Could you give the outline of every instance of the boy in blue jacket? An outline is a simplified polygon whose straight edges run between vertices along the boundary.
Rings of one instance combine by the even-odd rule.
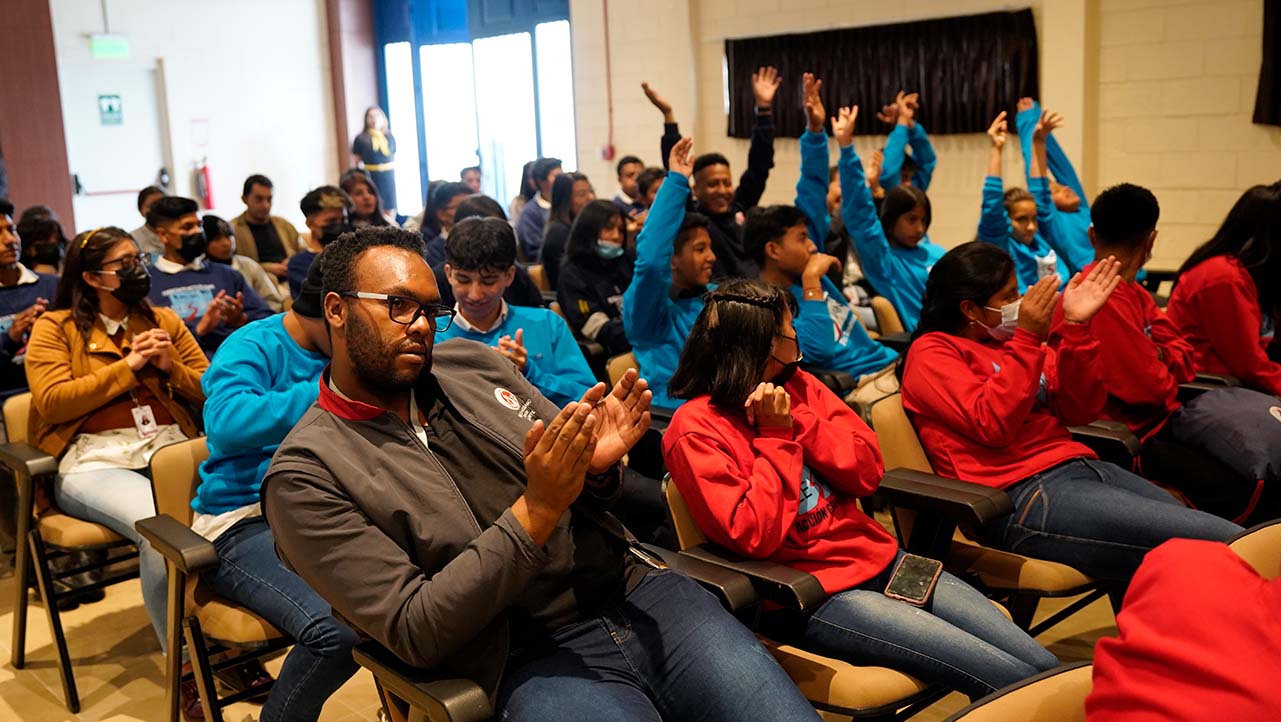
[[[895,125],[886,140],[880,176],[880,185],[888,190],[900,185],[911,185],[923,191],[927,191],[937,162],[937,156],[922,125],[914,120],[919,106],[919,93],[910,93],[900,90],[893,103],[884,107],[877,117],[884,122]],[[912,156],[907,156],[906,149],[910,144]]]
[[[820,253],[808,234],[805,215],[793,206],[777,205],[750,211],[744,227],[745,245],[761,265],[760,280],[790,290],[797,303],[798,311],[795,321],[798,344],[806,363],[822,368],[844,372],[858,380],[858,386],[844,400],[861,413],[875,401],[898,390],[894,369],[898,356],[894,351],[870,338],[842,293],[825,274],[840,262],[834,257]]]
[[[660,188],[637,240],[633,279],[624,294],[623,307],[624,327],[639,366],[638,370],[648,382],[653,395],[652,406],[674,410],[682,402],[669,396],[668,385],[687,337],[703,307],[703,296],[708,290],[716,260],[706,217],[696,213],[686,213],[686,204],[690,194],[689,175],[692,171],[692,139],[686,136],[673,146],[668,162],[670,172]]]
[[[164,197],[153,203],[148,214],[148,223],[164,244],[163,255],[155,260],[148,299],[153,305],[171,307],[185,323],[207,355],[211,357],[232,331],[248,323],[271,315],[272,311],[252,289],[239,272],[224,264],[210,263],[205,259],[207,240],[197,214],[198,206],[194,200],[178,197]]]
[[[470,218],[455,225],[445,241],[445,273],[455,298],[457,314],[451,326],[435,335],[438,343],[458,336],[494,347],[520,370],[527,380],[556,405],[562,407],[578,399],[597,382],[565,320],[549,309],[508,305],[503,296],[515,276],[516,238],[510,224],[495,218]]]
[[[1064,259],[1070,273],[1075,274],[1094,261],[1094,250],[1089,240],[1088,231],[1091,225],[1091,213],[1085,192],[1072,164],[1051,132],[1044,137],[1046,158],[1045,168],[1053,179],[1049,184],[1052,198],[1057,213],[1049,220],[1046,237]],[[1037,101],[1024,97],[1017,102],[1016,127],[1019,138],[1029,187],[1033,184],[1031,168],[1033,157],[1033,140],[1036,128],[1044,114]]]
[[[987,130],[992,143],[988,172],[983,185],[982,210],[978,227],[978,239],[1004,248],[1013,257],[1020,294],[1044,277],[1057,275],[1060,287],[1065,286],[1072,276],[1064,259],[1047,237],[1052,231],[1057,213],[1051,195],[1045,167],[1045,136],[1062,122],[1058,113],[1045,113],[1033,130],[1033,156],[1029,171],[1029,190],[1014,188],[1005,192],[1001,175],[1001,156],[1007,137],[1006,112],[1002,111]]]
[[[276,555],[273,535],[261,513],[260,498],[261,483],[277,446],[318,397],[320,373],[329,362],[330,344],[323,319],[321,284],[324,260],[318,260],[312,267],[301,294],[290,311],[251,323],[230,334],[201,380],[206,399],[203,410],[210,456],[200,466],[201,481],[191,505],[195,513],[191,529],[213,543],[221,563],[203,576],[214,591],[260,615],[296,640],[262,709],[261,720],[316,720],[327,698],[355,673],[357,668],[349,653],[359,637],[333,616],[329,605],[298,576],[284,567]],[[191,681],[183,691],[184,704],[197,697]]]

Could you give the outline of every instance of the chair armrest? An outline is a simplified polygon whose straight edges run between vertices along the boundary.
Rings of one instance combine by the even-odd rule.
[[[1075,440],[1091,448],[1101,459],[1125,468],[1130,468],[1134,458],[1140,452],[1141,444],[1137,437],[1123,424],[1117,422],[1100,420],[1084,426],[1073,426],[1069,428]]]
[[[556,291],[552,290],[540,290],[541,297],[545,304],[550,305],[550,303],[558,301],[558,295]]]
[[[808,366],[801,366],[804,370],[814,376],[830,390],[839,397],[843,399],[857,388],[858,380],[850,374],[841,371]]]
[[[192,575],[204,569],[217,566],[220,560],[213,543],[198,534],[166,513],[135,521],[135,529],[159,552],[185,574]]]
[[[0,464],[10,469],[17,475],[31,477],[53,474],[57,471],[57,460],[52,456],[26,443],[8,443],[0,445]]]
[[[365,642],[353,648],[352,655],[357,664],[371,671],[380,685],[393,695],[408,702],[412,708],[425,712],[428,722],[483,722],[490,719],[493,713],[489,700],[483,689],[471,680],[452,678],[435,678],[429,672],[408,666],[376,642]]]
[[[886,472],[877,491],[893,503],[906,508],[938,514],[967,529],[976,529],[1013,512],[1013,504],[1003,490],[905,468],[897,468]]]
[[[681,554],[743,575],[749,579],[760,597],[791,609],[802,611],[813,611],[827,599],[827,595],[816,578],[809,573],[769,561],[747,559],[706,543],[683,550]]]
[[[673,409],[651,406],[650,410],[651,418],[651,429],[662,434],[670,424],[676,411]]]
[[[595,341],[588,339],[580,338],[576,340],[585,357],[589,360],[595,358],[604,361],[606,357],[606,351],[603,346]]]
[[[1240,380],[1234,376],[1224,374],[1196,373],[1194,381],[1200,383],[1221,386],[1241,386]]]
[[[737,612],[756,603],[757,595],[750,580],[745,576],[725,568],[697,558],[649,544],[642,544],[643,548],[652,555],[659,558],[672,569],[689,577],[714,593],[731,612]]]
[[[911,340],[911,333],[904,331],[899,333],[882,334],[876,341],[891,348],[901,354],[906,350]]]
[[[1180,404],[1184,404],[1199,396],[1204,393],[1218,389],[1226,388],[1223,385],[1194,381],[1178,385],[1177,398]]]

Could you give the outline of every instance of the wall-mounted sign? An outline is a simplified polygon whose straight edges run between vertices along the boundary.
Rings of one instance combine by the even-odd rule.
[[[98,105],[100,116],[100,124],[105,126],[122,124],[122,105],[120,95],[98,95]]]

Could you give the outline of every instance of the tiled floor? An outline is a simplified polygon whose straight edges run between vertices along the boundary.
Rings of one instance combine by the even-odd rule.
[[[34,601],[29,610],[26,668],[17,671],[9,664],[15,583],[11,577],[0,582],[0,722],[42,722],[128,720],[164,722],[162,659],[143,608],[137,580],[108,588],[105,600],[62,614],[82,706],[80,713],[72,716],[65,707],[44,607]],[[1096,639],[1115,633],[1113,616],[1106,601],[1099,601],[1038,639],[1065,662],[1089,659]],[[376,718],[378,704],[372,678],[362,670],[328,701],[321,718],[324,722],[370,722]],[[922,722],[935,722],[967,704],[963,696],[953,693],[912,719]],[[226,722],[256,720],[260,708],[243,702],[227,710]],[[277,672],[283,656],[266,664],[273,673]],[[1046,603],[1044,614],[1061,607],[1063,603]]]

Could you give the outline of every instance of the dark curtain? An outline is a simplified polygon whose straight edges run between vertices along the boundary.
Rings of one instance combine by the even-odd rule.
[[[1018,97],[1037,97],[1039,89],[1037,37],[1031,9],[818,32],[729,40],[725,41],[730,103],[729,136],[739,138],[750,138],[754,112],[751,74],[761,66],[774,65],[784,78],[774,104],[777,136],[800,137],[806,126],[801,100],[801,75],[810,71],[823,80],[822,98],[829,115],[834,117],[840,105],[859,104],[860,111],[855,130],[860,134],[888,133],[889,127],[874,117],[881,106],[891,102],[899,89],[921,93],[917,119],[931,133],[982,133],[1001,109],[1013,112]]]
[[[1261,67],[1253,119],[1254,124],[1281,125],[1281,0],[1265,0],[1263,23],[1263,59]]]

